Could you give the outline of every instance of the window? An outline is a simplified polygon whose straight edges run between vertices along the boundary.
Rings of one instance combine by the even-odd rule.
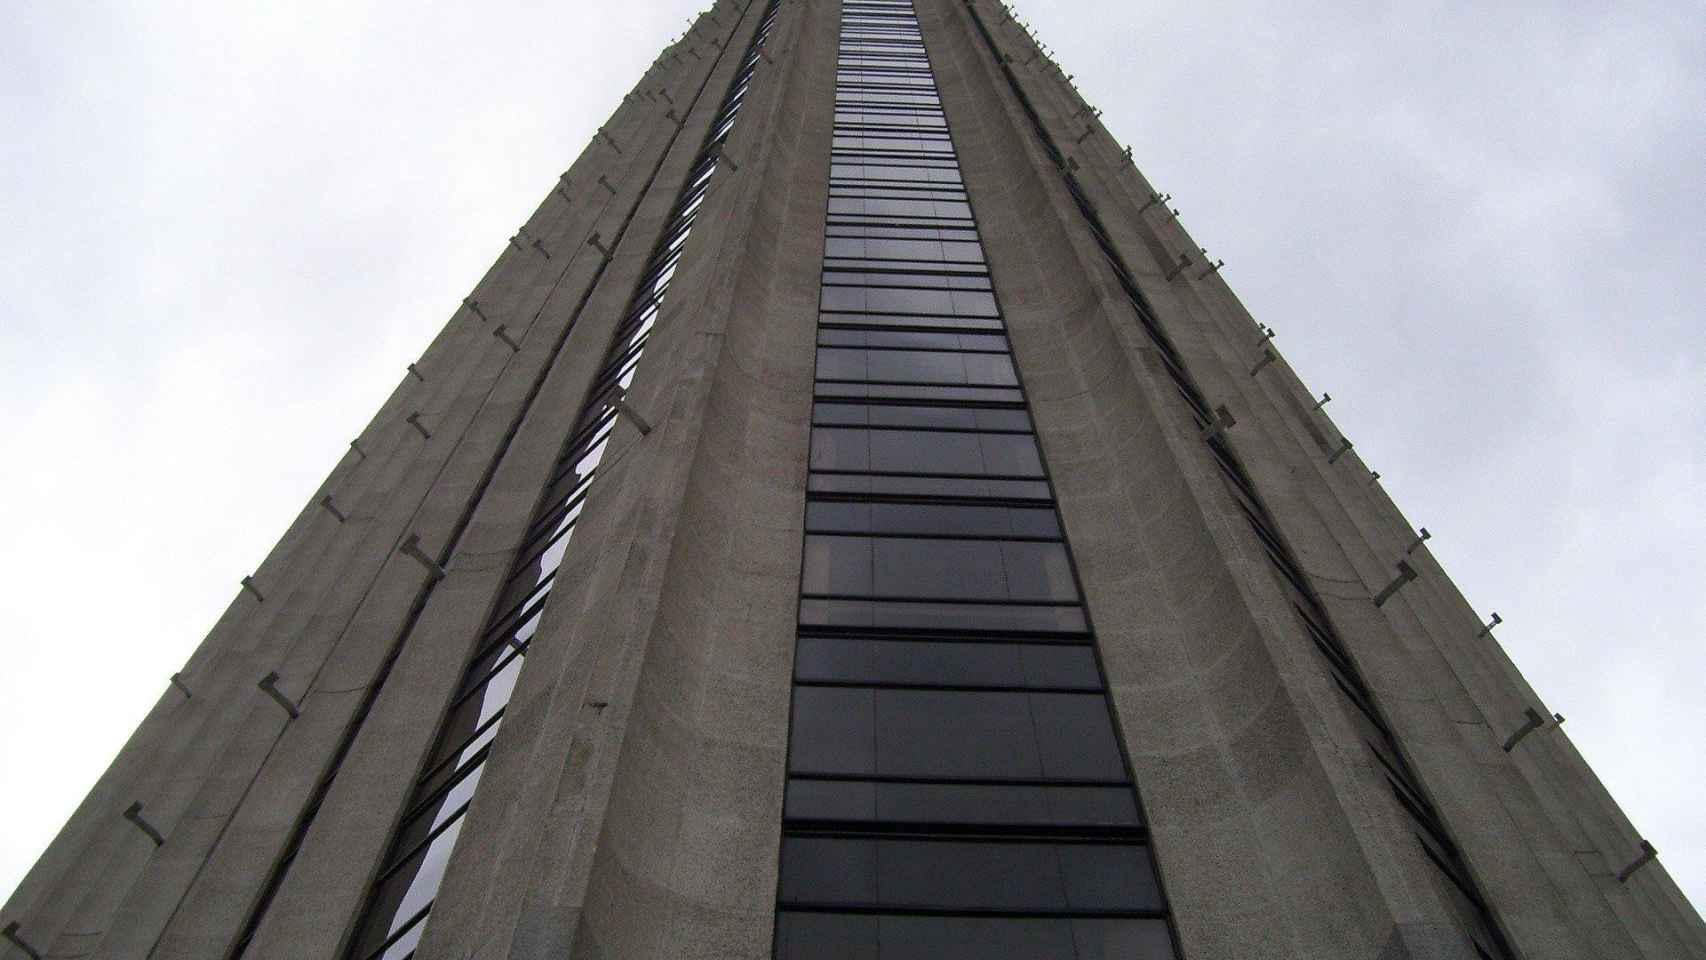
[[[800,686],[795,689],[790,769],[799,774],[975,779],[1124,781],[1125,773],[1103,696],[1096,694]]]
[[[776,943],[781,958],[1119,958],[1172,960],[1172,942],[1139,811],[1043,462],[910,2],[849,2],[844,8],[821,292]]]
[[[891,839],[802,836],[784,839],[781,866],[781,898],[784,904],[808,906],[887,906],[915,908],[1082,912],[1161,909],[1160,898],[1147,861],[1147,848],[1137,844],[960,841],[928,839]]]
[[[1047,960],[1172,960],[1175,956],[1165,920],[1128,918],[1019,918],[1001,917],[866,915],[785,911],[777,919],[777,957],[781,960]]]

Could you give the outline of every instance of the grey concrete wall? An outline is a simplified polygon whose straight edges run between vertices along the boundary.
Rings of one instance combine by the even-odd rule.
[[[780,15],[729,146],[741,169],[719,171],[630,394],[654,428],[648,437],[620,427],[603,462],[453,862],[422,951],[422,957],[615,957],[764,956],[769,950],[801,529],[817,280],[828,151],[828,111],[837,9],[833,4],[788,4]]]
[[[599,258],[580,247],[590,228],[603,227],[607,243],[640,197],[641,177],[675,129],[640,91],[666,85],[684,100],[703,84],[711,61],[668,50],[607,127],[626,153],[595,143],[570,172],[573,203],[552,192],[526,225],[551,257],[528,245],[509,247],[473,294],[487,320],[461,308],[403,382],[359,441],[367,456],[347,455],[255,577],[266,601],[242,593],[183,673],[194,697],[168,693],[0,917],[20,920],[25,940],[61,955],[147,956],[169,917],[178,916],[178,932],[161,941],[160,956],[205,956],[221,953],[258,889],[361,694],[423,584],[419,565],[392,559],[393,546],[409,530],[420,530],[429,549],[440,548],[460,523],[494,453],[519,414],[560,329],[573,316]],[[497,492],[520,517],[474,524],[467,533],[476,550],[507,534],[512,547],[539,492],[539,483]],[[302,701],[303,719],[286,726],[284,713],[253,685],[270,668],[285,674],[279,685]],[[117,815],[132,798],[145,801],[144,815],[169,838],[161,849]],[[317,500],[329,491],[350,520],[340,524]],[[524,348],[516,355],[490,332],[500,322]],[[463,592],[451,607],[483,615],[484,605]],[[423,704],[419,725],[434,726],[443,701]],[[433,437],[425,439],[403,418],[418,409]],[[595,181],[602,173],[619,187],[614,198]]]
[[[1261,332],[1220,278],[1198,263],[1169,281],[1165,277],[1181,253],[1196,256],[1198,246],[1161,204],[1141,210],[1154,191],[1091,115],[1064,78],[995,4],[979,2],[971,7],[1014,59],[1016,76],[1054,139],[1079,165],[1078,178],[1108,225],[1115,241],[1212,404],[1226,401],[1240,419],[1231,440],[1378,694],[1415,764],[1520,951],[1533,956],[1696,956],[1700,949],[1699,920],[1660,869],[1627,885],[1605,884],[1605,870],[1578,864],[1585,850],[1623,850],[1619,865],[1634,856],[1638,837],[1591,774],[1547,758],[1567,742],[1562,731],[1549,728],[1526,739],[1511,756],[1499,749],[1504,737],[1521,722],[1523,706],[1546,709],[1495,642],[1475,637],[1480,621],[1424,548],[1411,559],[1422,575],[1377,613],[1366,599],[1391,579],[1394,563],[1412,539],[1411,527],[1353,454],[1326,465],[1341,436],[1325,415],[1309,410],[1314,398],[1281,359],[1252,378]]]
[[[1419,849],[1409,839],[1405,821],[1312,650],[1300,646],[1290,609],[1192,422],[1077,211],[982,44],[955,5],[931,5],[924,21],[940,88],[1082,582],[1184,950],[1189,957],[1465,956]]]

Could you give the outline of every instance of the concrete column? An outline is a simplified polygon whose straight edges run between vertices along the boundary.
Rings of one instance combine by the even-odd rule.
[[[828,160],[829,100],[837,9],[796,5],[785,8],[765,49],[775,63],[760,66],[729,147],[741,170],[720,172],[673,284],[694,294],[667,302],[630,397],[655,427],[648,436],[620,429],[603,462],[451,865],[421,956],[754,956],[767,955],[774,904],[790,657],[798,572],[818,264]]]

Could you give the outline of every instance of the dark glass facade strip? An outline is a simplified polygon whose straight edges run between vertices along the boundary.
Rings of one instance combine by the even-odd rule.
[[[1366,744],[1385,775],[1398,802],[1413,821],[1415,836],[1438,873],[1436,886],[1457,917],[1461,928],[1479,957],[1513,960],[1515,955],[1461,853],[1426,794],[1355,663],[1346,648],[1239,459],[1222,436],[1215,435],[1207,441],[1226,486],[1267,555],[1283,588],[1288,592],[1301,631],[1324,658],[1337,687],[1353,708],[1349,716],[1362,727]],[[1118,281],[1150,342],[1158,349],[1168,374],[1200,431],[1214,421],[1212,410],[1137,284],[1127,263],[1114,247],[1099,213],[1088,199],[1064,153],[1053,140],[975,8],[968,6],[974,24],[1031,124]]]
[[[369,895],[346,955],[354,960],[409,960],[420,940],[513,690],[616,422],[616,402],[633,381],[685,245],[717,170],[720,149],[732,129],[780,3],[772,0],[760,13],[761,20],[669,215],[568,436],[497,603],[462,672],[461,680]]]
[[[849,0],[843,3],[824,254],[775,944],[777,958],[1174,958],[1176,950],[1135,786],[1116,731],[1095,643],[984,257],[915,12],[907,0]]]

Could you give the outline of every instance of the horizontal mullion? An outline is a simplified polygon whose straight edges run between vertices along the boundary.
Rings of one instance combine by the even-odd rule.
[[[807,494],[807,502],[862,503],[893,505],[999,507],[1014,509],[1051,509],[1054,503],[1053,498],[1031,500],[1008,497],[987,497],[907,494],[871,494],[823,493],[814,491]]]
[[[1083,600],[1036,600],[935,596],[908,596],[876,594],[819,593],[801,592],[800,599],[805,600],[846,601],[907,604],[937,604],[984,607],[1015,607],[1080,608],[1084,606]],[[888,538],[887,534],[825,534],[821,535],[859,537],[869,539]],[[931,539],[957,540],[967,538],[942,536]]]
[[[1025,685],[957,684],[946,683],[886,681],[880,682],[843,681],[839,680],[804,680],[796,678],[793,682],[794,687],[814,687],[852,689],[911,690],[951,692],[1010,693],[1037,693],[1103,696],[1108,692],[1100,686],[1044,687]]]
[[[787,774],[788,779],[795,779],[840,782],[867,782],[918,785],[973,786],[1097,787],[1115,787],[1132,788],[1133,782],[1129,779],[1045,777],[955,777],[879,774],[817,773],[790,770]]]
[[[918,388],[944,388],[1018,390],[1018,386],[1014,384],[972,383],[951,383],[928,381],[896,381],[869,379],[820,378],[814,381],[814,385],[837,385],[884,386]]]
[[[1025,409],[1025,403],[1021,400],[992,401],[988,400],[945,400],[937,398],[845,397],[819,399],[819,402],[847,405],[894,406],[912,407],[916,406],[1003,410]]]
[[[996,329],[979,329],[928,324],[908,325],[890,325],[866,323],[844,323],[829,321],[820,321],[819,331],[930,333],[977,336],[1005,336],[1004,330]]]
[[[896,904],[824,902],[778,899],[778,912],[838,913],[842,914],[951,917],[973,917],[1033,919],[1164,919],[1169,915],[1163,910],[1154,909],[1110,910],[1059,910],[991,908],[983,909],[905,906]]]
[[[891,215],[864,215],[872,218],[856,220],[844,219],[852,214],[830,214],[830,219],[826,221],[826,237],[867,238],[863,235],[836,234],[831,231],[839,227],[848,228],[853,227],[909,230],[949,230],[965,235],[959,238],[925,237],[899,237],[878,239],[943,239],[958,242],[980,241],[976,223],[971,220],[961,220],[949,222],[928,222],[923,218],[898,218]]]
[[[1092,646],[1095,640],[1088,631],[1068,630],[1049,631],[1036,629],[1002,630],[987,628],[915,627],[806,625],[799,628],[797,635],[826,638],[895,639],[924,642],[929,641],[964,643],[1004,644],[1016,642],[1066,646]],[[812,773],[799,775],[834,779],[830,774]],[[855,776],[842,779],[861,779]]]
[[[878,838],[1003,843],[1054,843],[1124,845],[1142,845],[1148,842],[1148,830],[1139,825],[1078,825],[1034,823],[994,823],[953,821],[833,820],[783,817],[784,836],[802,837],[862,839]]]
[[[867,275],[906,277],[910,276],[964,279],[990,279],[991,275],[986,266],[981,269],[953,270],[900,266],[921,261],[894,260],[893,265],[865,266],[851,266],[831,265],[826,257],[821,272]],[[949,261],[922,261],[926,263],[945,263]],[[886,289],[909,288],[902,286],[891,286]],[[856,284],[834,284],[840,286],[859,286]],[[924,287],[921,289],[943,289],[938,287]]]
[[[934,433],[979,434],[1036,436],[1034,430],[1006,428],[1008,429],[942,426],[897,425],[875,424],[847,424],[824,422],[813,420],[811,426],[829,429],[904,431]]]
[[[961,473],[926,473],[903,471],[828,469],[811,468],[808,472],[813,475],[826,476],[862,476],[949,480],[955,479],[972,480],[1035,482],[1046,482],[1046,475],[971,474]]]
[[[1049,536],[1026,535],[975,534],[925,532],[894,530],[860,530],[815,528],[807,525],[804,532],[808,534],[835,536],[876,537],[887,539],[919,539],[960,541],[1061,543],[1065,540],[1063,535]]]

